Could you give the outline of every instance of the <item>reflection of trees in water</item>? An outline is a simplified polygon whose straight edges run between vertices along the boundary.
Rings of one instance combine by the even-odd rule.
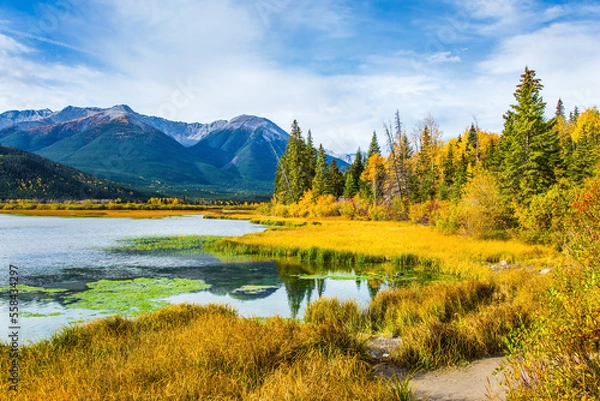
[[[324,294],[326,287],[326,283],[325,279],[317,279],[317,287],[319,298]]]
[[[381,288],[382,282],[378,280],[368,280],[367,285],[368,291],[371,299],[374,299],[377,294]]]
[[[272,261],[259,261],[255,262],[231,262],[178,269],[169,271],[169,275],[176,277],[202,280],[211,285],[210,292],[216,295],[223,296],[228,294],[232,295],[233,291],[245,285],[266,286],[280,286],[281,282],[276,262]],[[273,291],[266,291],[261,294],[253,294],[252,299],[268,297]],[[236,297],[243,297],[240,293]]]
[[[315,288],[315,280],[307,280],[295,278],[296,279],[288,279],[284,281],[284,283],[288,298],[288,302],[292,318],[296,318],[303,302],[305,298],[308,300],[310,299],[310,295]]]

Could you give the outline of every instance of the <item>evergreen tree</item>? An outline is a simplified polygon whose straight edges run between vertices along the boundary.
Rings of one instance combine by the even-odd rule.
[[[308,177],[309,180],[312,181],[314,177],[316,172],[317,156],[317,150],[314,145],[311,130],[309,129],[307,134],[306,145],[305,152],[306,150],[306,162]]]
[[[345,171],[344,176],[344,182],[343,197],[347,199],[353,198],[356,195],[357,191],[354,180],[352,172],[351,173],[352,168],[350,168]]]
[[[327,168],[326,155],[324,149],[322,145],[320,145],[318,150],[318,154],[317,158],[315,175],[312,184],[312,192],[313,200],[327,193],[327,189],[326,176]]]
[[[307,164],[307,146],[303,139],[301,130],[296,120],[294,120],[292,126],[285,153],[279,161],[276,174],[274,196],[276,201],[281,203],[288,204],[298,201],[311,184],[310,173],[310,168]]]
[[[416,155],[415,172],[416,179],[413,181],[414,189],[413,197],[416,202],[424,202],[433,199],[437,193],[438,171],[435,161],[435,155],[437,151],[437,141],[440,135],[438,126],[431,117],[427,117],[422,124],[419,134],[419,140],[420,148],[418,154]]]
[[[367,160],[369,160],[374,154],[381,155],[380,147],[379,146],[376,132],[374,131],[367,155]]]
[[[471,160],[473,165],[477,164],[480,160],[479,143],[479,138],[478,131],[474,124],[471,124],[468,134],[468,141],[467,141],[469,148],[469,153],[471,153]]]
[[[579,115],[579,110],[577,106],[575,106],[573,111],[570,113],[569,120],[573,124],[577,122]]]
[[[540,95],[540,91],[543,87],[539,78],[535,78],[535,72],[526,67],[514,96],[517,101],[505,115],[505,126],[501,140],[502,163],[501,168],[501,178],[502,188],[505,196],[514,196],[517,189],[517,199],[521,202],[527,202],[533,195],[538,194],[548,189],[556,180],[555,171],[558,161],[558,137],[544,120],[544,112],[546,105]]]
[[[357,194],[361,187],[361,176],[364,169],[364,165],[362,159],[362,153],[359,147],[354,160],[351,166],[346,172],[346,176],[344,190],[344,198],[352,198]]]
[[[344,176],[340,171],[338,167],[335,159],[333,159],[327,169],[326,174],[325,189],[325,193],[332,195],[338,198],[343,195],[344,185]]]
[[[555,118],[556,118],[560,117],[565,118],[565,110],[563,102],[561,98],[559,98],[557,104],[555,114]]]
[[[451,142],[447,145],[448,149],[442,161],[442,175],[443,181],[439,191],[440,199],[444,200],[448,199],[449,196],[452,191],[454,186],[457,173],[454,160],[454,146]]]

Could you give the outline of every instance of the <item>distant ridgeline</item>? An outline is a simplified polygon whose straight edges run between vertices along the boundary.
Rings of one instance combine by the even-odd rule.
[[[7,199],[39,199],[64,200],[101,199],[144,200],[149,198],[149,194],[101,179],[31,153],[17,149],[0,145],[0,200]]]
[[[10,111],[0,114],[0,144],[31,152],[101,178],[159,192],[167,196],[198,198],[267,199],[272,195],[274,178],[279,158],[284,154],[289,135],[268,119],[244,115],[236,117],[229,121],[220,120],[209,124],[176,122],[136,113],[125,104],[106,109],[68,107],[60,111],[40,110]],[[12,170],[17,179],[26,179],[16,170]],[[27,177],[27,181],[35,181],[35,177]]]

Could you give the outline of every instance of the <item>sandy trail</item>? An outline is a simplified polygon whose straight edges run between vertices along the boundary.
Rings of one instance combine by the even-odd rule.
[[[420,373],[415,375],[411,382],[411,387],[417,396],[419,400],[436,401],[504,401],[507,396],[497,381],[503,377],[493,374],[500,365],[503,359],[502,357],[492,357],[475,361],[463,367],[455,367],[442,370]],[[384,376],[389,377],[397,376],[404,377],[407,372],[402,369],[386,364],[384,359],[394,348],[398,346],[399,340],[395,339],[376,338],[369,341],[370,356],[382,362],[377,368],[377,372]]]
[[[504,400],[505,394],[498,384],[498,378],[492,374],[499,366],[503,358],[497,357],[475,361],[465,367],[422,373],[416,375],[411,382],[411,386],[420,399],[424,398],[429,401],[465,401]]]

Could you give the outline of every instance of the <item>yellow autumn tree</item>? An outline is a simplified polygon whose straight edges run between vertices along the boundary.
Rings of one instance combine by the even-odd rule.
[[[373,203],[375,203],[383,197],[384,185],[386,178],[386,158],[376,153],[372,155],[368,160],[365,168],[360,178],[366,182],[372,197]]]

